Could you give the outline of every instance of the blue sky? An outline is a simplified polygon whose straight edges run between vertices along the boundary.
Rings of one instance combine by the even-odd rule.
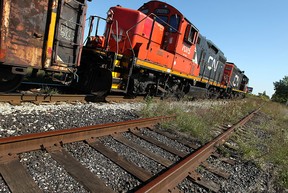
[[[243,0],[239,1],[223,0],[203,0],[199,1],[193,0],[189,1],[177,0],[166,0],[165,2],[169,3],[180,11],[199,29],[200,33],[212,41],[222,50],[229,61],[235,63],[240,69],[245,71],[250,80],[249,86],[254,88],[253,93],[256,94],[266,92],[270,97],[274,92],[273,82],[281,80],[286,75],[288,75],[288,0]],[[112,6],[120,5],[127,8],[137,9],[149,0],[110,0],[106,1],[92,0],[88,5],[88,12],[87,16],[92,15],[98,15],[105,18],[107,10]]]

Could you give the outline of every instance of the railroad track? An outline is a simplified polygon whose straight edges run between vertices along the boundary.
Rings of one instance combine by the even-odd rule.
[[[26,94],[16,93],[6,94],[0,93],[0,102],[5,102],[9,103],[13,105],[18,105],[24,102],[28,102],[36,104],[51,103],[58,103],[63,102],[72,103],[79,102],[83,103],[88,102],[125,102],[129,101],[130,102],[143,101],[144,97],[139,96],[133,99],[122,96],[110,95],[105,98],[99,98],[94,95],[90,94],[85,94],[81,95],[77,94],[36,94],[38,93],[33,94],[25,93]]]
[[[227,159],[216,153],[216,148],[224,143],[234,131],[238,127],[249,121],[258,110],[256,110],[231,127],[227,128],[219,135],[214,139],[202,147],[185,139],[178,141],[180,138],[172,134],[153,127],[160,122],[174,119],[174,116],[162,117],[158,117],[91,126],[79,128],[55,131],[4,138],[0,138],[0,172],[9,189],[13,192],[42,192],[27,170],[20,162],[19,156],[25,152],[38,151],[42,151],[46,152],[59,164],[79,183],[89,192],[113,192],[116,190],[106,185],[100,178],[84,166],[68,152],[65,146],[75,142],[83,141],[99,153],[100,153],[116,164],[139,182],[129,189],[135,192],[182,192],[177,186],[185,180],[188,180],[201,186],[213,192],[219,191],[219,185],[207,180],[199,174],[196,170],[200,165],[210,171],[224,178],[229,177],[228,173],[212,166],[206,161],[211,155],[222,161],[233,164],[233,160]],[[136,163],[128,159],[120,153],[112,150],[102,138],[111,137],[126,147],[122,149],[129,148],[152,160],[160,165],[162,169],[158,171],[149,170],[144,166],[139,166],[140,163]],[[134,138],[140,139],[160,148],[164,151],[174,155],[177,159],[171,160],[150,151],[146,148],[131,140],[127,139],[126,135],[133,135]],[[172,143],[177,143],[189,150],[183,152]],[[157,140],[159,136],[164,138],[171,142],[165,143]]]

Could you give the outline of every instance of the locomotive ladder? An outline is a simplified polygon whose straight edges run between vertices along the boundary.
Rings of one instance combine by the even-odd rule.
[[[85,27],[84,26],[82,22],[81,24],[81,17],[77,16],[77,22],[75,22],[65,19],[62,15],[63,11],[63,7],[66,6],[76,11],[77,12],[81,11],[86,8],[85,7],[86,5],[76,0],[71,0],[75,3],[78,4],[78,7],[74,7],[68,3],[63,0],[61,0],[60,6],[57,13],[58,21],[56,24],[56,29],[60,29],[58,28],[62,25],[63,25],[68,28],[71,29],[66,23],[66,25],[63,23],[67,22],[71,24],[73,24],[77,26],[75,32],[77,32],[77,29]],[[80,49],[81,44],[82,46],[81,40],[81,36],[78,31],[77,38],[74,37],[74,41],[69,41],[61,40],[59,36],[59,31],[57,30],[55,32],[55,43],[56,41],[55,47],[54,64],[56,64],[57,57],[59,48],[59,44],[62,43],[70,45],[74,47],[76,46],[76,48],[73,54],[77,56],[78,55],[79,55]],[[76,65],[78,61],[78,57],[76,57],[75,61],[73,62],[64,62],[69,66],[74,66]]]

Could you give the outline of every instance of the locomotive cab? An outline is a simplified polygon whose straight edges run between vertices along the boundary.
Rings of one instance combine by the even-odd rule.
[[[243,75],[240,85],[239,91],[240,90],[244,92],[248,91],[247,90],[247,87],[249,82],[249,78],[245,75]]]
[[[223,84],[227,84],[225,85],[230,88],[239,89],[241,78],[242,80],[242,76],[241,72],[234,63],[228,62],[225,65],[224,73],[222,81]]]
[[[138,9],[150,17],[155,18],[157,22],[164,26],[164,33],[161,44],[160,48],[174,55],[173,60],[169,61],[171,65],[171,69],[179,72],[195,76],[199,76],[199,66],[193,62],[196,47],[196,43],[198,38],[198,29],[190,22],[184,17],[184,15],[171,5],[164,3],[160,1],[150,1]]]
[[[234,63],[230,62],[226,62],[224,70],[224,72],[222,80],[222,84],[226,86],[228,90],[229,91],[225,93],[227,93],[231,96],[228,97],[238,97],[246,92],[246,88],[249,81],[248,77],[245,74],[244,76],[244,72],[239,69]]]

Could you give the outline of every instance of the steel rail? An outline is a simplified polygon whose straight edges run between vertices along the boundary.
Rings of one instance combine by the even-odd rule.
[[[91,101],[95,100],[95,96],[91,94],[84,95],[68,94],[30,94],[24,93],[26,94],[18,93],[10,93],[8,94],[0,93],[0,102],[8,102],[14,105],[22,104],[20,103],[23,102],[30,102],[38,104],[42,103],[61,102],[84,102]]]
[[[0,93],[0,102],[7,102],[13,105],[18,105],[22,103],[23,102],[28,102],[38,104],[47,103],[68,102],[68,103],[79,102],[85,103],[86,102],[137,102],[142,101],[146,98],[139,96],[135,98],[126,98],[125,96],[109,95],[104,99],[105,98],[100,98],[92,94],[85,94],[81,95],[77,94],[30,94],[10,93],[8,94]]]
[[[173,192],[173,189],[188,176],[191,175],[194,170],[214,152],[216,147],[222,145],[231,135],[236,128],[243,125],[253,117],[255,113],[257,113],[260,109],[260,108],[248,114],[249,115],[242,119],[217,137],[199,149],[187,156],[181,161],[167,170],[166,171],[149,182],[136,191],[138,193],[148,192],[151,193],[159,193],[164,192],[166,193],[170,191]]]
[[[96,137],[99,137],[126,131],[136,128],[149,127],[153,126],[158,123],[165,121],[171,120],[175,118],[175,116],[162,116],[160,117],[146,118],[121,122],[96,125],[69,129],[53,131],[50,131],[42,133],[36,133],[19,136],[16,136],[4,138],[0,138],[0,163],[2,158],[5,160],[10,157],[14,157],[16,154],[31,151],[57,146],[63,144],[92,139]]]
[[[125,96],[119,95],[110,95],[106,96],[105,100],[108,102],[137,102],[144,101],[145,99],[145,97],[143,96],[138,96],[134,98],[130,98]]]

